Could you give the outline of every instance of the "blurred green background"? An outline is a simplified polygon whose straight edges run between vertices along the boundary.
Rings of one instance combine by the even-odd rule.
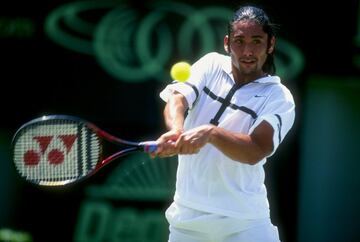
[[[154,139],[165,130],[162,118],[163,105],[158,96],[160,90],[171,81],[169,71],[171,65],[180,60],[192,62],[207,52],[216,51],[223,53],[223,39],[231,13],[244,1],[147,1],[105,0],[67,1],[63,0],[37,1],[14,0],[0,2],[0,73],[3,86],[0,97],[1,109],[0,144],[0,241],[70,241],[103,242],[126,241],[166,241],[168,228],[163,214],[172,199],[176,168],[176,159],[160,159],[151,163],[146,155],[136,154],[125,158],[120,162],[114,162],[90,179],[70,187],[53,189],[35,187],[19,179],[12,164],[11,153],[11,138],[23,123],[39,116],[49,114],[70,114],[91,121],[110,133],[131,140]],[[360,0],[313,5],[313,1],[257,0],[252,2],[263,7],[280,27],[277,42],[276,62],[279,75],[294,95],[297,115],[295,124],[276,154],[266,164],[266,176],[273,223],[278,225],[282,242],[344,242],[360,241],[360,223],[356,220],[360,213],[359,142],[360,96]]]

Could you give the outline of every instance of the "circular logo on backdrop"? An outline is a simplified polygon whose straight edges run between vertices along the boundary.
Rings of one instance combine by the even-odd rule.
[[[47,34],[54,42],[68,49],[95,57],[100,65],[105,71],[116,79],[126,82],[144,82],[150,79],[157,79],[161,81],[168,79],[169,66],[182,58],[191,62],[196,60],[206,53],[214,51],[224,53],[223,46],[223,38],[227,33],[227,25],[233,11],[222,6],[195,8],[183,3],[169,2],[147,6],[146,12],[124,4],[117,4],[112,1],[83,1],[63,5],[53,10],[46,19],[45,30]],[[294,80],[304,67],[304,57],[297,47],[284,39],[278,37],[277,46],[277,52],[275,58],[278,74],[286,81]]]

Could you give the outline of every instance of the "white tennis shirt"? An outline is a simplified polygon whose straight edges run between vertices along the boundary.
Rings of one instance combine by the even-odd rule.
[[[267,76],[241,86],[235,84],[232,74],[230,57],[213,52],[206,55],[191,66],[191,75],[186,83],[176,82],[168,85],[159,95],[165,102],[173,92],[177,91],[184,95],[189,105],[189,109],[184,124],[184,129],[188,130],[204,124],[213,124],[228,130],[245,134],[250,134],[264,119],[274,128],[273,143],[274,149],[272,155],[293,125],[295,116],[295,106],[293,98],[289,90],[282,84],[278,76]],[[176,190],[174,198],[175,202],[194,209],[244,219],[255,219],[269,217],[270,214],[266,188],[264,184],[265,175],[263,166],[266,162],[266,158],[254,165],[250,165],[235,161],[226,156],[211,144],[206,144],[197,155],[179,155],[179,161],[177,173]]]

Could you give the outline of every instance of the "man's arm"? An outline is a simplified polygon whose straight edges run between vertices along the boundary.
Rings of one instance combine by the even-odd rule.
[[[170,130],[178,131],[182,132],[183,130],[183,122],[184,124],[185,113],[188,107],[187,101],[183,95],[177,92],[175,92],[169,99],[164,109],[164,116],[166,127]]]
[[[255,164],[271,153],[273,149],[273,133],[274,131],[271,125],[265,121],[264,121],[256,127],[251,135],[247,135],[229,131],[213,125],[204,125],[185,132],[180,135],[175,146],[180,154],[191,154],[196,153],[207,143],[211,143],[223,153],[230,158],[237,161],[253,165]]]
[[[185,113],[188,107],[188,104],[185,97],[181,93],[175,92],[169,99],[165,107],[163,112],[164,116],[165,124],[169,131],[160,136],[158,140],[157,139],[158,144],[158,148],[155,154],[152,154],[162,157],[172,156],[178,154],[178,150],[175,146],[176,141],[183,132],[183,125],[185,117]]]
[[[273,149],[273,129],[271,125],[265,121],[259,124],[254,130],[251,135],[247,135],[230,131],[213,125],[205,125],[183,132],[183,125],[186,111],[188,107],[188,103],[183,95],[176,92],[169,99],[164,110],[164,116],[166,127],[170,130],[158,139],[159,147],[157,155],[161,157],[171,156],[177,154],[192,154],[196,153],[207,143],[211,143],[227,156],[233,160],[249,164],[255,164],[271,153]]]
[[[234,160],[244,162],[251,165],[255,164],[264,158],[268,155],[273,151],[273,133],[274,131],[271,125],[267,122],[263,120],[254,130],[252,134],[248,135],[237,133],[230,132],[224,129],[217,127],[213,129],[209,142],[219,149],[226,155],[230,158]]]

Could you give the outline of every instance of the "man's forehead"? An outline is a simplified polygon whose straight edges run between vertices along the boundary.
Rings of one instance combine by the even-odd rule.
[[[233,23],[233,29],[232,34],[234,37],[241,36],[259,36],[259,37],[268,35],[264,32],[263,27],[263,26],[254,20],[242,20]]]

